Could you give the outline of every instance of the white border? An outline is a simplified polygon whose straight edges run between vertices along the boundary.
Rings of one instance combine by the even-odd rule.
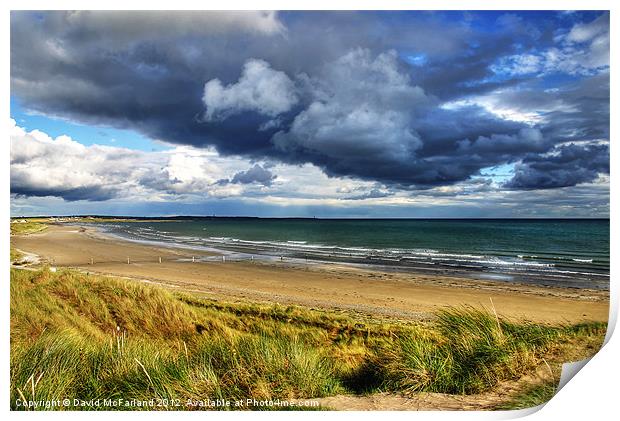
[[[325,9],[348,10],[380,9],[387,10],[611,10],[611,68],[616,69],[617,45],[613,36],[619,23],[617,2],[597,0],[520,0],[505,0],[500,3],[480,0],[470,1],[428,0],[409,1],[395,0],[372,1],[368,0],[346,1],[307,0],[299,1],[267,0],[259,1],[229,0],[212,4],[202,1],[177,0],[173,2],[103,0],[85,1],[67,0],[47,1],[24,0],[3,3],[4,11],[0,19],[3,53],[2,80],[3,100],[0,107],[5,118],[1,155],[6,163],[0,166],[3,181],[1,185],[2,219],[0,238],[9,239],[9,145],[7,133],[9,112],[10,60],[9,36],[10,30],[10,9],[100,9],[136,10],[149,9],[198,10],[202,9],[225,10],[321,10]],[[534,420],[572,418],[608,419],[610,414],[617,413],[617,382],[620,365],[616,356],[620,354],[620,346],[616,337],[608,335],[608,342],[598,354],[544,407],[529,417]],[[84,414],[49,412],[36,414],[28,413],[9,413],[9,285],[8,265],[9,245],[7,240],[0,242],[0,261],[4,267],[1,292],[3,308],[2,319],[2,357],[0,405],[9,416],[17,418],[40,417],[59,419],[63,417],[82,419]],[[428,419],[512,419],[535,411],[529,410],[513,412],[389,412],[390,418],[401,419],[419,418]],[[618,294],[615,279],[618,270],[617,235],[611,237],[611,295],[610,334],[617,319],[618,307]],[[251,417],[265,420],[292,416],[291,412],[235,413],[184,413],[180,416],[199,418],[210,417],[226,419]],[[362,413],[309,412],[295,414],[296,417],[333,419],[384,416],[375,412]],[[130,417],[138,419],[169,418],[171,414],[148,412],[144,413],[115,413],[114,417]],[[612,71],[611,115],[615,115],[617,99],[616,80]],[[611,186],[611,213],[617,208],[617,189],[612,181]],[[611,218],[611,232],[620,232],[620,225],[615,218]],[[611,166],[618,161],[616,148],[611,146]],[[90,412],[87,417],[108,418],[111,414]],[[611,119],[611,139],[617,133],[617,127]]]

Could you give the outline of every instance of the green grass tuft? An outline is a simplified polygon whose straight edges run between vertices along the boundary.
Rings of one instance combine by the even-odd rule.
[[[503,380],[516,379],[542,363],[542,359],[551,344],[553,344],[570,333],[566,328],[541,326],[527,323],[518,324],[497,318],[491,313],[468,307],[440,311],[437,315],[437,334],[424,337],[407,335],[400,337],[395,347],[378,352],[377,370],[383,379],[383,386],[390,390],[427,391],[454,394],[467,394],[478,393],[488,390]]]

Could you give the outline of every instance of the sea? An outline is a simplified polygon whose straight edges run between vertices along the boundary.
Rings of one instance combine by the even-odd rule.
[[[463,276],[471,278],[552,286],[605,290],[609,289],[610,273],[610,227],[608,219],[307,219],[202,217],[152,221],[113,222],[97,224],[100,229],[111,235],[137,242],[184,248],[191,254],[191,250],[214,251],[230,260],[261,260],[299,264],[337,264],[389,271]],[[201,257],[202,260],[218,260],[221,256]]]

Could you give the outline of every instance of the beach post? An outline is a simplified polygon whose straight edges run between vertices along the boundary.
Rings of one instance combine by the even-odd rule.
[[[222,262],[223,262],[227,261],[225,259],[225,257],[223,254],[222,258]]]
[[[195,262],[195,258],[196,257],[192,256],[192,262]]]
[[[251,259],[251,261],[254,261],[254,257],[252,254]]]
[[[130,264],[130,259],[131,258],[127,257],[127,264]]]
[[[91,256],[90,263],[92,266],[94,264],[94,260]]]
[[[158,260],[161,265],[162,261],[161,257],[158,257]]]

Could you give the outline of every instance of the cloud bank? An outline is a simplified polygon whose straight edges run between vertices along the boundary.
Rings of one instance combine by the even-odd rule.
[[[609,174],[609,13],[597,12],[537,15],[533,13],[319,12],[25,12],[11,13],[11,94],[30,112],[83,124],[128,129],[173,146],[167,153],[144,155],[130,149],[81,148],[79,143],[63,139],[46,139],[33,132],[15,136],[23,139],[12,147],[12,191],[21,197],[55,196],[70,200],[106,201],[126,194],[179,195],[218,197],[269,194],[282,198],[294,189],[273,191],[297,168],[307,166],[338,186],[325,195],[337,200],[375,200],[459,191],[482,190],[485,170],[503,165],[514,169],[505,181],[492,180],[493,186],[508,192],[561,189],[599,183]],[[337,194],[336,190],[351,181],[368,190]],[[210,168],[207,154],[221,164],[228,158],[233,166]],[[113,154],[118,154],[108,183],[105,171]],[[36,175],[47,165],[52,169],[48,176]],[[62,150],[53,162],[54,150]],[[273,166],[285,168],[280,175]]]

